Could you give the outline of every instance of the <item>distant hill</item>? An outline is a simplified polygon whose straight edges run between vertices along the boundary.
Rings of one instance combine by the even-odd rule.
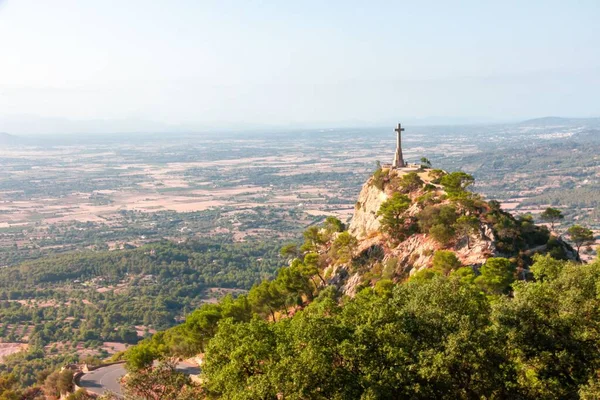
[[[4,144],[13,143],[17,140],[17,137],[13,135],[4,132],[0,132],[0,143]]]
[[[547,116],[549,117],[544,117],[526,120],[519,123],[519,125],[526,126],[555,126],[559,125],[584,124],[596,124],[600,123],[600,118],[570,118],[551,116]]]

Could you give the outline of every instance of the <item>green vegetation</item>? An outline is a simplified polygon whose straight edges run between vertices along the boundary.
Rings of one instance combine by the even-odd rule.
[[[449,196],[455,198],[464,195],[468,187],[474,183],[474,179],[473,176],[464,172],[452,172],[441,177],[440,182]]]
[[[454,252],[446,250],[439,250],[434,253],[432,264],[432,270],[438,272],[445,276],[461,267],[461,262],[456,256]]]
[[[419,226],[422,232],[431,234],[434,239],[443,245],[446,245],[454,236],[456,232],[453,224],[456,222],[458,217],[456,207],[450,204],[445,204],[438,206],[427,206],[417,216]]]
[[[84,349],[105,358],[108,354],[102,342],[115,342],[133,344],[139,342],[138,330],[147,337],[153,329],[165,329],[175,325],[210,297],[223,297],[226,292],[248,289],[265,278],[273,277],[281,262],[278,252],[279,244],[254,242],[223,244],[207,241],[176,244],[164,241],[129,250],[73,253],[30,261],[17,266],[0,269],[0,335],[5,341],[29,343],[30,350],[7,357],[0,367],[0,373],[13,373],[23,387],[41,382],[37,375],[40,371],[79,361],[78,350]]]
[[[515,274],[516,268],[508,259],[502,258],[489,258],[480,269],[480,275],[476,278],[474,282],[488,293],[493,294],[499,294],[506,293],[510,290],[512,282],[515,280]]]
[[[348,232],[341,232],[335,239],[332,244],[331,249],[331,256],[336,262],[341,263],[347,263],[351,261],[358,244],[357,239]]]
[[[554,227],[555,223],[563,219],[564,219],[564,215],[562,213],[559,209],[549,207],[544,210],[540,215],[540,217],[543,221],[548,222],[551,224],[551,229],[554,230]]]
[[[290,316],[274,321],[265,320],[248,311],[242,319],[239,315],[221,318],[206,341],[202,385],[198,392],[201,397],[247,399],[270,398],[353,399],[376,398],[518,398],[527,399],[550,398],[575,398],[584,393],[596,396],[600,369],[600,333],[597,328],[600,322],[600,303],[596,290],[600,282],[600,261],[586,265],[554,260],[548,256],[536,256],[532,281],[511,282],[514,270],[507,259],[489,259],[474,283],[462,267],[446,276],[437,274],[395,285],[386,280],[374,289],[367,288],[341,306],[333,288],[324,289],[312,303]],[[156,339],[142,344],[151,348],[165,346],[164,337],[173,334],[171,330],[162,335],[163,343]],[[148,375],[148,369],[132,370],[132,377]],[[439,253],[438,259],[450,259],[449,253]],[[190,322],[186,322],[185,329],[191,329]],[[180,384],[181,391],[188,384]]]
[[[389,171],[388,169],[384,170],[382,167],[380,162],[378,160],[376,169],[373,174],[373,185],[380,190],[383,190],[384,188],[385,183],[389,181]]]
[[[594,241],[594,236],[593,232],[589,229],[580,225],[572,225],[567,231],[567,233],[572,241],[575,245],[578,256],[582,245],[587,244],[592,244]]]
[[[384,202],[383,202],[377,214],[381,217],[381,223],[385,231],[393,237],[399,240],[406,234],[405,225],[405,219],[404,214],[408,209],[410,207],[411,201],[409,197],[397,192],[392,195],[392,197]]]
[[[472,187],[467,173],[446,178],[442,170],[428,170],[434,184],[419,184],[419,175],[411,174],[400,182],[378,167],[373,180],[380,189],[418,191],[418,197],[408,201],[422,211],[429,207],[428,213],[417,216],[397,215],[403,222],[395,233],[387,233],[397,242],[414,232],[429,234],[443,246],[471,246],[476,223],[490,223],[502,257],[479,268],[459,266],[454,254],[434,252],[434,270],[426,270],[406,283],[397,275],[399,259],[383,259],[378,246],[354,255],[354,241],[340,221],[316,226],[300,249],[300,243],[290,245],[279,257],[277,238],[279,234],[287,239],[298,236],[302,227],[319,222],[298,207],[291,209],[268,204],[267,195],[242,196],[243,202],[264,203],[239,214],[236,207],[218,207],[198,213],[122,211],[105,222],[45,224],[44,216],[61,217],[61,214],[35,215],[32,226],[0,227],[0,338],[9,342],[29,342],[30,350],[6,358],[0,367],[0,398],[34,398],[40,389],[22,390],[20,386],[35,384],[39,388],[51,373],[65,364],[80,361],[79,350],[94,352],[103,359],[102,340],[136,343],[140,338],[134,324],[142,325],[140,334],[148,338],[154,328],[165,329],[192,315],[205,299],[234,293],[202,312],[187,329],[180,326],[158,333],[147,359],[164,358],[160,369],[139,369],[136,374],[147,374],[137,382],[170,382],[169,385],[190,385],[176,377],[166,364],[169,355],[211,350],[212,338],[228,323],[246,332],[253,319],[262,318],[267,328],[256,332],[275,332],[276,350],[264,343],[265,359],[258,357],[251,378],[237,376],[227,390],[234,390],[239,378],[261,389],[260,398],[269,398],[281,386],[287,398],[352,397],[322,382],[323,392],[295,389],[280,368],[303,387],[299,369],[289,358],[280,365],[278,358],[300,356],[319,351],[317,334],[310,331],[318,323],[302,322],[308,326],[305,338],[285,327],[307,312],[333,323],[349,349],[373,355],[370,364],[376,372],[340,356],[341,345],[332,347],[330,360],[335,374],[322,379],[345,383],[342,375],[351,369],[352,380],[369,382],[361,395],[364,398],[386,398],[386,380],[379,377],[375,355],[397,353],[392,367],[405,366],[409,371],[405,391],[397,395],[414,398],[443,397],[441,386],[456,398],[598,398],[597,362],[592,359],[598,346],[592,327],[598,324],[596,303],[582,304],[592,297],[591,277],[574,274],[577,266],[559,260],[572,256],[560,240],[534,225],[532,215],[515,218],[490,201],[487,205],[469,191]],[[452,150],[453,155],[436,155],[436,167],[461,167],[484,183],[477,190],[502,202],[525,193],[524,205],[560,207],[565,219],[543,219],[561,231],[575,221],[596,228],[598,227],[597,140],[595,131],[579,133],[564,141],[529,142],[526,146],[520,133],[512,150],[505,150],[512,139],[503,130],[501,143],[494,135],[473,135],[471,143],[476,149],[460,144]],[[506,377],[506,388],[494,393],[478,391],[483,386],[480,359],[486,359],[488,347],[480,347],[477,336],[464,329],[448,334],[447,347],[431,343],[429,326],[413,315],[429,310],[425,304],[415,305],[402,316],[407,326],[416,318],[413,328],[425,337],[419,352],[403,354],[387,341],[396,328],[391,317],[356,328],[363,342],[353,340],[354,328],[336,315],[371,291],[370,296],[389,299],[397,296],[398,286],[425,287],[439,281],[461,291],[464,286],[485,297],[488,341],[499,339],[493,354],[503,354],[498,367]],[[6,176],[0,179],[5,201],[31,201],[103,189],[120,191],[147,181],[139,167],[110,160],[105,169],[70,176],[49,159],[33,162],[22,158],[2,158]],[[253,166],[253,168],[194,167],[183,171],[183,179],[191,185],[185,191],[270,184],[288,194],[307,184],[335,188],[339,194],[302,195],[297,198],[311,209],[318,200],[331,205],[331,211],[354,200],[359,186],[371,167],[357,160],[347,173],[313,171],[292,176],[280,174],[280,168]],[[161,168],[171,162],[281,157],[280,149],[260,141],[237,145],[235,151],[218,145],[171,146],[160,152],[119,148],[114,151],[129,162]],[[350,272],[365,273],[360,287],[370,286],[354,300],[341,298],[328,286],[332,270],[323,271],[323,266],[349,264]],[[372,139],[347,141],[348,133],[319,133],[308,138],[312,150],[315,138],[327,137],[345,145],[327,152],[327,157],[346,160],[349,153],[368,157]],[[253,253],[256,242],[224,245],[232,241],[232,234],[214,234],[214,229],[258,233],[272,243]],[[169,236],[175,242],[205,235],[207,247],[155,243],[135,250],[133,246]],[[445,363],[447,355],[472,341],[479,357]],[[567,236],[583,251],[592,240],[584,229]],[[251,353],[258,337],[240,340],[239,359]],[[305,153],[306,145],[295,134],[293,142],[283,138],[287,156],[294,147]],[[110,196],[91,192],[88,200],[95,205],[112,204]],[[550,256],[534,256],[534,266],[528,249],[546,244]],[[423,136],[423,145],[432,149],[440,143],[440,135]],[[358,313],[384,314],[376,307],[354,309]],[[113,241],[128,251],[107,252],[108,244]],[[575,358],[595,369],[596,375],[575,365]],[[308,169],[322,153],[295,166]],[[105,145],[94,155],[94,164],[104,156]],[[203,398],[182,390],[176,397]],[[168,186],[157,189],[161,193],[182,191]],[[451,392],[460,386],[444,374],[470,387]],[[433,208],[454,207],[454,215]],[[221,390],[216,385],[209,392],[213,398]],[[246,295],[232,289],[248,289],[257,285]],[[285,272],[276,275],[276,268],[285,264]],[[450,309],[441,307],[430,312],[446,313]],[[175,397],[176,390],[156,398]],[[441,184],[449,196],[437,193]],[[431,167],[424,157],[422,167]]]
[[[470,236],[478,232],[480,224],[479,220],[476,216],[472,215],[463,215],[458,217],[455,223],[454,227],[457,234],[461,237],[465,238],[467,243],[467,248],[470,248]]]
[[[60,372],[57,371],[50,374],[44,381],[43,390],[45,394],[48,398],[58,398],[71,392],[73,388],[73,371],[66,369]]]
[[[410,172],[405,174],[394,180],[393,185],[398,188],[397,190],[405,194],[413,192],[419,189],[423,186],[424,182],[423,181],[416,172]]]

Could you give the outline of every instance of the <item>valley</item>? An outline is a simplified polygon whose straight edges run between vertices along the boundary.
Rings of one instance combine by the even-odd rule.
[[[184,135],[166,138],[159,135],[85,138],[85,143],[72,137],[29,140],[0,148],[0,266],[0,339],[5,369],[19,372],[27,384],[34,384],[36,370],[85,359],[94,364],[118,355],[141,339],[183,321],[190,312],[203,304],[214,303],[228,294],[239,295],[263,279],[271,278],[285,262],[278,250],[285,242],[297,242],[305,229],[322,222],[326,216],[334,216],[347,223],[353,215],[362,183],[375,171],[375,161],[389,162],[393,154],[393,135],[385,129],[367,129],[235,134],[216,136]],[[576,221],[596,229],[600,227],[597,213],[600,141],[596,121],[566,121],[549,126],[543,121],[504,126],[410,127],[405,136],[405,158],[414,163],[427,156],[437,168],[467,171],[477,178],[473,189],[489,199],[499,199],[503,208],[513,213],[537,215],[548,206],[561,208],[565,216],[559,231]],[[23,361],[23,357],[39,353],[47,355],[44,368]],[[595,257],[591,246],[582,250],[584,260]]]

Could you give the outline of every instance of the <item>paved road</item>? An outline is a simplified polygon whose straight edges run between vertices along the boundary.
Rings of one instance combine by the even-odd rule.
[[[98,394],[103,394],[109,392],[119,395],[123,394],[121,389],[120,380],[126,373],[126,371],[123,364],[109,366],[100,368],[83,375],[80,380],[80,386],[91,392]],[[177,365],[177,370],[192,375],[196,375],[200,372],[199,368],[189,363],[183,362]]]
[[[80,386],[91,392],[98,394],[103,394],[110,391],[118,395],[122,395],[120,380],[126,373],[126,371],[123,364],[111,365],[113,366],[103,367],[90,372],[82,376],[80,380]]]

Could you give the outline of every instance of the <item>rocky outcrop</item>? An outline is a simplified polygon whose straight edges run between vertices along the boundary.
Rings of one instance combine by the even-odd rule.
[[[388,197],[386,193],[375,186],[373,182],[373,178],[370,178],[365,184],[362,189],[355,207],[355,211],[348,230],[354,236],[358,239],[365,239],[371,235],[379,233],[381,226],[377,213],[381,205]]]
[[[547,245],[533,245],[529,248],[520,248],[519,253],[503,254],[499,249],[506,248],[507,237],[498,237],[493,224],[504,218],[519,226],[519,221],[508,214],[492,208],[489,204],[475,196],[469,199],[473,202],[466,206],[458,200],[450,200],[437,179],[445,172],[409,167],[400,169],[383,169],[370,178],[362,187],[348,231],[359,240],[353,263],[346,265],[331,265],[326,269],[329,283],[347,295],[353,296],[360,287],[373,281],[372,277],[382,276],[382,269],[386,268],[386,277],[392,273],[396,280],[404,279],[422,269],[432,267],[434,253],[441,249],[453,251],[462,265],[477,268],[482,265],[491,257],[529,257],[536,253],[544,253],[553,250]],[[378,213],[383,203],[394,195],[398,190],[412,200],[411,207],[403,214],[408,224],[416,224],[419,214],[429,205],[436,207],[451,205],[457,210],[459,215],[474,216],[479,222],[472,231],[468,238],[457,235],[443,246],[428,233],[415,233],[401,240],[395,239],[384,233]],[[554,238],[553,249],[564,257],[577,260],[576,252],[565,242],[558,238]],[[405,179],[404,175],[416,173],[420,179],[416,185],[408,186],[406,182],[414,182],[414,177]],[[541,228],[535,228],[539,234]]]
[[[386,237],[382,234],[380,220],[377,214],[382,204],[393,194],[394,190],[389,184],[383,189],[377,188],[372,176],[363,186],[358,199],[353,217],[349,226],[349,232],[359,240],[359,253],[374,245],[382,245],[386,250],[386,261],[393,258],[398,260],[398,269],[402,271],[408,270],[412,272],[431,265],[433,253],[442,247],[426,234],[414,234],[396,246],[391,246]],[[482,222],[479,229],[479,233],[471,236],[468,245],[466,239],[458,242],[452,248],[462,262],[466,265],[480,265],[488,258],[496,254],[495,235],[491,226]],[[385,181],[388,183],[395,178],[410,172],[419,172],[420,176],[426,183],[430,183],[427,173],[414,168],[407,168],[389,171]],[[412,216],[418,215],[421,208],[414,202],[406,214]],[[420,193],[413,193],[411,197],[417,197]]]

